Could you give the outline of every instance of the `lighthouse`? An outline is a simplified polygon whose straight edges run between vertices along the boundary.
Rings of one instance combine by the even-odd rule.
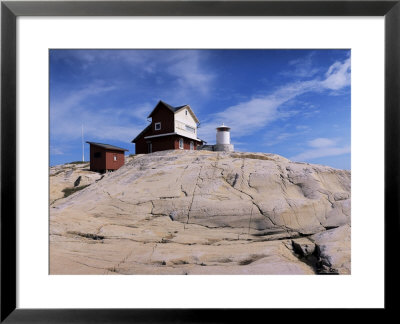
[[[217,132],[216,133],[216,144],[214,147],[214,151],[224,151],[229,152],[234,150],[234,148],[232,144],[230,144],[230,127],[224,125],[224,122],[222,125],[216,128]]]

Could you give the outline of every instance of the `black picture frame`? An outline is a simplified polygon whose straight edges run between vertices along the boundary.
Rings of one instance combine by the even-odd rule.
[[[385,186],[385,310],[394,310],[397,305],[395,295],[399,282],[394,263],[398,254],[398,243],[394,240],[399,237],[399,207],[400,203],[399,186],[399,165],[400,145],[399,140],[400,112],[400,0],[390,1],[284,1],[167,1],[31,1],[1,1],[1,8],[1,297],[1,322],[12,323],[123,323],[134,322],[138,323],[151,322],[197,323],[204,322],[236,322],[243,314],[247,319],[265,316],[266,309],[250,310],[236,309],[232,310],[226,309],[201,310],[187,309],[25,309],[16,308],[17,293],[16,288],[16,166],[17,160],[16,149],[16,19],[20,16],[384,16],[385,22]]]

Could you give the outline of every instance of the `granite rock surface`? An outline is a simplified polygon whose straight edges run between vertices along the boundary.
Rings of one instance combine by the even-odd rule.
[[[195,151],[181,151],[175,150],[135,156],[117,171],[102,175],[85,170],[74,169],[66,181],[69,166],[62,166],[62,172],[50,170],[50,274],[281,274],[350,273],[350,239],[351,175],[350,171],[335,169],[325,166],[294,162],[275,154],[257,153]],[[82,183],[89,185],[65,198],[60,195],[63,186],[73,186],[79,175]]]

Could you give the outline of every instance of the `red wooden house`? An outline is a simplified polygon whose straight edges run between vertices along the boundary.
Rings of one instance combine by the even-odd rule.
[[[91,142],[87,142],[90,146],[90,170],[93,171],[104,172],[118,169],[124,165],[125,161],[124,157],[124,152],[129,150],[107,144]]]
[[[135,144],[135,153],[138,154],[150,153],[158,151],[175,149],[190,150],[196,150],[198,146],[202,145],[203,141],[197,138],[197,128],[200,123],[189,105],[174,107],[160,100],[148,117],[151,118],[151,123],[131,142]]]

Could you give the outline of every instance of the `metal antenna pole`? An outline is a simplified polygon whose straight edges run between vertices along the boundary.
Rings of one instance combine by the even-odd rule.
[[[86,161],[84,159],[84,143],[83,128],[83,122],[82,124],[82,162]]]

